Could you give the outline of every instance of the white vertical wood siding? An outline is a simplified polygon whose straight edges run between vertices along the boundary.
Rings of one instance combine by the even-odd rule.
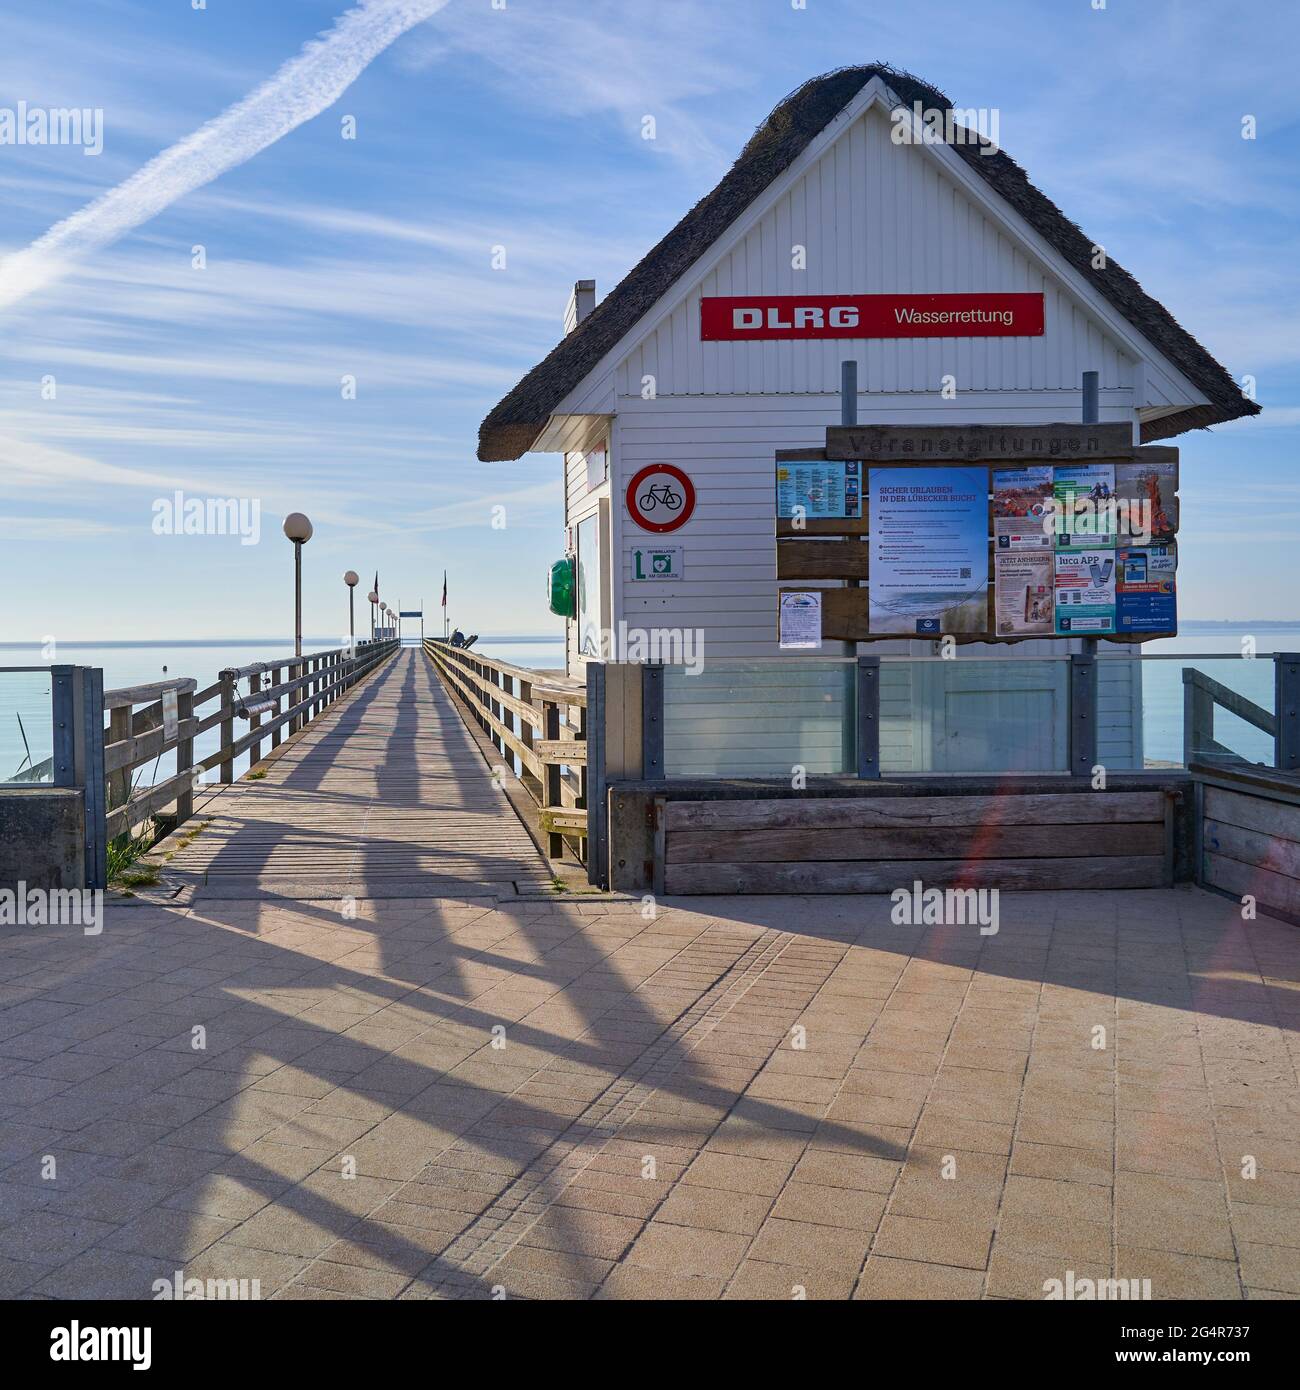
[[[1102,388],[1131,388],[1133,362],[1077,300],[984,214],[921,147],[893,145],[888,121],[874,109],[859,117],[734,248],[692,288],[670,314],[623,360],[616,375],[617,396],[641,395],[643,377],[654,377],[658,395],[803,394],[838,390],[840,361],[851,352],[859,358],[862,388],[882,392],[938,392],[942,376],[952,373],[960,391],[1077,390],[1083,370],[1100,370]],[[699,298],[748,294],[948,293],[997,291],[1045,293],[1046,331],[1040,338],[944,338],[850,341],[700,342]],[[806,270],[792,269],[794,246],[806,247]]]

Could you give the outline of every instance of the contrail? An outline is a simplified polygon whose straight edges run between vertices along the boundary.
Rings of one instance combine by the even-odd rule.
[[[445,7],[449,0],[365,0],[339,17],[329,31],[312,41],[248,96],[148,162],[132,176],[56,225],[25,249],[0,261],[0,310],[61,277],[74,261],[109,245],[183,196],[248,160],[333,104],[378,55],[401,35]]]

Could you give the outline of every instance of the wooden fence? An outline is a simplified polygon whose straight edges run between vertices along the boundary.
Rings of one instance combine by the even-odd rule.
[[[103,705],[109,720],[104,736],[103,767],[107,782],[106,839],[112,841],[173,803],[177,825],[192,816],[195,781],[203,771],[219,768],[219,783],[233,783],[235,760],[247,751],[252,766],[262,759],[262,744],[269,739],[271,749],[302,728],[398,649],[396,640],[358,644],[354,652],[341,648],[224,670],[215,683],[200,691],[195,679],[186,677],[103,692]],[[159,783],[136,790],[132,773],[174,749],[176,754],[176,774]],[[220,731],[220,745],[215,752],[195,762],[195,738],[214,727]],[[247,720],[247,731],[237,734],[237,720]]]
[[[588,797],[587,686],[561,675],[514,666],[438,639],[425,639],[424,648],[466,716],[477,724],[495,748],[512,760],[510,768],[536,807],[536,824],[546,838],[548,857],[561,859],[566,845],[581,862],[587,862]]]

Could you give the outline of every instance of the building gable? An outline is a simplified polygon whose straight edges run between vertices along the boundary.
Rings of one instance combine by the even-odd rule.
[[[758,219],[765,194],[780,204],[780,180],[805,181],[813,164],[834,148],[834,168],[817,176],[813,214],[851,194],[855,175],[866,192],[872,165],[853,165],[854,134],[867,161],[881,142],[865,118],[857,132],[854,124],[867,105],[884,96],[889,105],[919,102],[927,109],[950,107],[941,93],[909,76],[875,66],[847,69],[816,79],[785,100],[752,139],[731,171],[486,418],[480,431],[479,458],[514,458],[536,445],[551,416],[611,393],[603,377],[636,346],[632,335],[658,333],[665,308],[716,260],[718,271],[747,214]],[[1137,387],[1166,413],[1143,422],[1142,435],[1149,439],[1255,412],[1220,365],[1111,258],[1096,266],[1095,248],[1004,152],[984,153],[975,143],[961,140],[932,148],[887,146],[890,154],[947,160],[951,176],[966,183],[966,203],[976,207],[989,191],[981,219],[1004,226],[1012,214],[1027,229],[1026,248],[1036,241],[1040,260],[1056,258],[1061,281],[1073,281],[1068,319],[1036,365],[1045,380],[1059,378],[1090,349],[1089,333],[1096,331],[1101,360],[1089,364],[1105,371],[1108,336],[1116,381],[1124,371],[1124,356],[1139,364]],[[920,246],[905,245],[906,235],[868,237],[855,247],[852,228],[825,227],[819,239],[825,254],[832,236],[836,247],[821,266],[849,267],[870,275],[874,253],[882,275],[890,257],[907,257],[907,270],[929,269],[928,257],[956,277],[959,253],[925,237]],[[868,387],[874,347],[880,371],[895,370],[900,381],[917,380],[930,366],[931,353],[916,343],[897,362],[897,344],[866,343]],[[915,226],[923,226],[927,179],[917,158],[880,163],[880,180],[890,171],[905,183]],[[688,332],[684,318],[670,340],[688,355],[699,349],[700,383],[707,383],[697,318]],[[1002,379],[1024,365],[1001,345],[987,369]],[[759,386],[780,375],[783,356],[764,344]],[[993,271],[1015,278],[1014,245],[1007,261],[993,237]],[[761,236],[757,252],[746,247],[744,265],[729,266],[725,274],[750,276],[752,255],[763,259]],[[774,255],[783,246],[780,207],[774,205],[771,234]],[[1090,296],[1095,300],[1088,324],[1075,319]],[[962,253],[968,274],[978,269],[970,246]],[[939,202],[950,196],[940,180],[931,189]],[[804,371],[823,379],[816,356]],[[715,353],[720,383],[730,367]],[[809,182],[803,194],[803,218],[808,219]],[[1007,205],[990,219],[989,201]],[[893,198],[894,216],[899,219],[903,202]],[[786,217],[792,226],[797,216],[793,202]],[[953,217],[962,207],[953,193]],[[773,260],[764,273],[779,273]],[[849,136],[842,156],[840,137]]]

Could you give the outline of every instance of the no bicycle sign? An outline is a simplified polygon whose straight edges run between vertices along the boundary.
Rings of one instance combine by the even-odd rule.
[[[642,529],[657,533],[673,532],[683,526],[692,516],[696,502],[696,492],[691,480],[680,468],[664,463],[656,463],[641,469],[631,478],[626,491],[626,504],[629,515]]]

